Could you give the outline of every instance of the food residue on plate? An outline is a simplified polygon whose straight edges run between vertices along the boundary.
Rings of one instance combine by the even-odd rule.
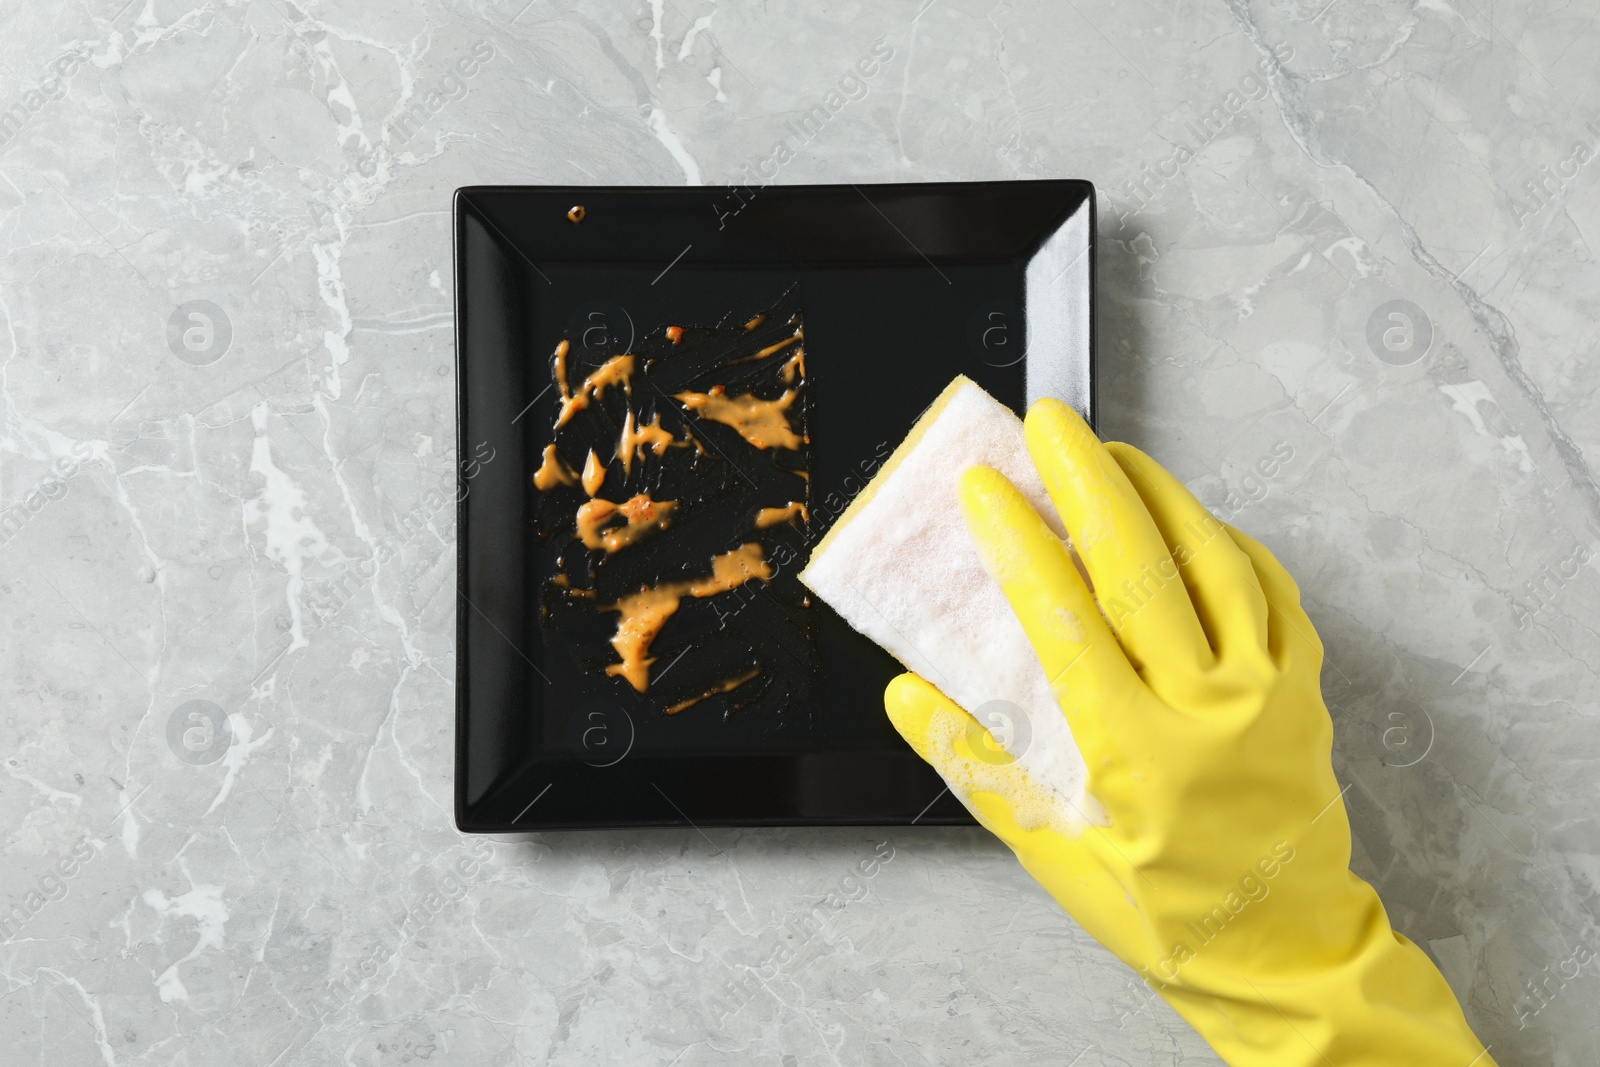
[[[792,501],[783,507],[764,507],[756,514],[755,525],[759,528],[764,528],[791,521],[798,516],[802,521],[809,522],[809,511],[805,503]]]
[[[596,496],[604,484],[605,478],[605,464],[601,462],[595,451],[590,449],[587,456],[581,478],[582,487],[590,497]]]
[[[802,379],[806,376],[805,355],[803,348],[796,351],[792,357],[786,361],[780,370],[780,375],[785,383],[793,383],[797,376]]]
[[[810,541],[808,399],[802,315],[792,292],[766,311],[711,326],[670,320],[639,336],[625,351],[614,337],[591,349],[577,335],[559,341],[550,359],[554,439],[542,444],[542,461],[532,480],[540,495],[533,522],[555,555],[541,600],[541,618],[599,678],[615,678],[662,714],[675,716],[710,699],[731,713],[758,705],[779,715],[814,683],[816,654],[796,565]],[[584,456],[580,475],[563,456]]]
[[[756,677],[760,672],[760,668],[756,667],[723,680],[696,695],[665,708],[666,715],[674,715],[710,697],[730,692]]]
[[[592,499],[579,507],[576,520],[577,535],[586,547],[612,553],[633,543],[653,529],[666,528],[677,502],[672,500],[654,501],[646,492],[619,504],[599,498]],[[627,526],[602,529],[618,516],[626,520]]]
[[[582,222],[586,216],[586,210],[584,206],[580,204],[570,208],[566,215],[567,219],[574,224]]]
[[[649,668],[656,660],[649,655],[651,645],[667,621],[677,610],[684,596],[703,598],[732,590],[753,579],[767,580],[773,573],[759,544],[751,543],[713,558],[711,577],[692,581],[646,586],[603,610],[620,612],[616,635],[610,641],[622,661],[606,668],[607,675],[624,677],[639,693],[647,690],[649,682]]]
[[[547,491],[558,485],[574,485],[577,481],[577,475],[567,466],[558,453],[556,445],[552,442],[544,448],[542,464],[533,475],[533,483],[540,491]]]
[[[645,424],[637,424],[631,407],[626,415],[617,446],[617,458],[622,462],[625,476],[631,474],[633,462],[642,458],[643,449],[648,448],[660,457],[669,446],[686,447],[690,441],[678,441],[671,432],[661,427],[659,411],[650,422]]]
[[[731,362],[735,364],[759,361],[798,343],[804,339],[803,329],[798,326],[790,336],[767,346],[751,354],[737,358]],[[799,353],[804,349],[798,349]]]
[[[569,342],[563,340],[557,350],[555,365],[555,378],[563,402],[554,426],[558,430],[578,412],[588,407],[591,401],[599,399],[609,387],[620,384],[624,390],[631,393],[630,378],[634,370],[634,355],[624,354],[613,357],[587,376],[576,391],[569,390],[566,371],[566,357],[569,350]]]
[[[798,395],[796,390],[788,390],[776,399],[767,400],[748,393],[730,397],[723,386],[717,385],[707,393],[688,391],[677,393],[676,397],[686,409],[733,428],[751,444],[760,450],[775,447],[798,450],[803,439],[793,431],[785,413]]]

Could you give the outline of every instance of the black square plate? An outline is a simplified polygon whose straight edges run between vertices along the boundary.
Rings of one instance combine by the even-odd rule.
[[[469,833],[636,826],[966,824],[972,820],[888,724],[880,696],[900,666],[821,603],[807,604],[794,576],[828,526],[951,378],[962,372],[1019,412],[1035,397],[1057,395],[1093,418],[1094,187],[1083,181],[739,188],[470,187],[456,191],[454,211],[459,457],[456,779],[456,824]],[[642,458],[626,480],[616,467],[603,495],[635,494],[649,464],[698,464],[672,492],[698,480],[725,488],[718,508],[780,503],[797,489],[811,518],[754,532],[751,522],[695,521],[697,503],[679,509],[681,521],[611,556],[574,542],[571,516],[586,497],[581,489],[536,490],[533,482],[563,406],[554,353],[566,339],[571,387],[610,356],[637,352],[636,378],[594,397],[571,467],[633,413],[641,423],[657,415],[684,448]],[[595,579],[595,592],[553,587],[558,574],[632,557],[657,580],[691,571],[661,554],[699,538],[697,566],[758,534],[778,573],[730,592],[689,595],[655,638],[651,685],[643,692],[604,669],[624,590],[638,590],[643,570]],[[746,348],[788,335],[803,318],[805,364],[791,421],[809,439],[797,450],[751,449],[740,430],[692,416],[671,390],[711,389],[716,378],[780,363],[731,359]],[[677,706],[751,663],[761,679],[669,714]],[[713,348],[726,356],[713,372],[682,368]],[[770,398],[784,385],[771,377],[739,387]],[[681,350],[667,326],[687,328]],[[569,526],[553,533],[552,508]],[[746,321],[769,315],[744,338]]]

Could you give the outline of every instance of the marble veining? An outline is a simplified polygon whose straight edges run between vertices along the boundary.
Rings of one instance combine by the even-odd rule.
[[[1361,873],[1377,884],[1397,924],[1436,959],[1501,1064],[1589,1065],[1600,1057],[1592,1010],[1600,991],[1597,655],[1600,651],[1600,363],[1597,359],[1600,109],[1593,6],[1221,0],[1195,5],[914,0],[890,5],[557,0],[412,5],[116,0],[86,5],[10,5],[0,37],[0,730],[5,869],[0,875],[0,1030],[9,1064],[721,1063],[1216,1063],[1202,1042],[976,830],[654,832],[464,838],[451,825],[455,471],[454,442],[449,194],[466,184],[844,182],[1083,177],[1099,186],[1101,429],[1154,453],[1224,517],[1264,540],[1293,571],[1329,651],[1324,680]]]

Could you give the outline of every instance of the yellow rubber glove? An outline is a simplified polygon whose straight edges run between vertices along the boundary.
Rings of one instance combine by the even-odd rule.
[[[1342,794],[1331,767],[1332,725],[1318,686],[1323,651],[1291,577],[1262,545],[1216,520],[1176,479],[1132,446],[1101,443],[1071,408],[1048,399],[1033,406],[1025,422],[1028,448],[1092,582],[1093,593],[1065,547],[1012,484],[989,467],[969,469],[961,484],[962,507],[984,563],[1003,587],[1049,677],[1088,768],[1088,791],[1103,805],[1110,824],[1088,827],[1069,810],[1040,813],[1048,792],[993,747],[968,715],[914,673],[895,678],[885,694],[888,713],[900,733],[942,776],[978,820],[1011,847],[1024,866],[1081,925],[1139,973],[1234,1067],[1378,1067],[1492,1067],[1443,978],[1420,949],[1393,930],[1375,890],[1349,871],[1351,836]]]

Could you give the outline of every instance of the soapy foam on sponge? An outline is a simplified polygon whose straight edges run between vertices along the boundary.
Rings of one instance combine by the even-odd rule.
[[[1042,668],[1002,589],[985,569],[964,520],[957,487],[963,471],[980,464],[998,469],[1024,494],[1059,537],[1066,534],[1027,451],[1022,424],[1015,414],[965,377],[957,377],[928,409],[899,448],[818,545],[800,579],[847,621],[988,726],[985,715],[1005,701],[1019,709],[1024,721],[997,737],[1034,781],[1047,786],[1081,813],[1085,767]]]

